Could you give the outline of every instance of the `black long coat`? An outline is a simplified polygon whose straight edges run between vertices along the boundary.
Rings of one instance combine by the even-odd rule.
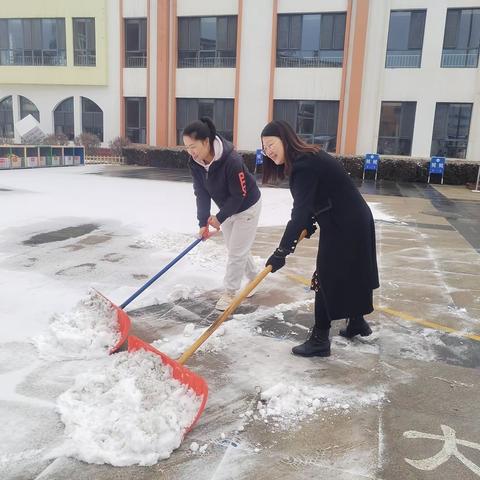
[[[291,216],[279,246],[290,251],[294,250],[297,239],[303,229],[317,221],[320,228],[320,238],[317,259],[317,276],[332,320],[371,313],[373,309],[372,298],[372,291],[379,287],[379,282],[376,255],[375,226],[371,211],[355,185],[340,163],[323,150],[316,154],[307,154],[300,156],[293,161],[289,181],[294,203]]]

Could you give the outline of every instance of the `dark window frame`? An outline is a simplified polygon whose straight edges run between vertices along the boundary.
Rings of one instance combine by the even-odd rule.
[[[385,62],[385,68],[421,68],[422,57],[423,53],[423,46],[425,35],[425,29],[427,9],[405,9],[399,10],[390,10],[388,35],[387,40],[387,46]],[[407,39],[406,37],[407,48],[392,48],[391,44],[394,41],[392,35],[391,37],[393,17],[396,14],[403,14],[409,12]],[[418,45],[415,45],[412,33],[413,14],[420,16],[423,15],[423,23],[421,27],[421,35],[416,38]]]
[[[55,134],[65,134],[71,142],[75,138],[74,100],[73,96],[70,97],[66,98],[61,102],[57,106],[54,111],[54,130]]]
[[[128,139],[133,143],[147,144],[147,97],[124,97],[125,111],[125,134]],[[137,122],[129,123],[132,115],[129,111],[129,106],[134,104],[137,104],[138,113]]]
[[[467,151],[470,134],[472,113],[473,109],[473,103],[453,102],[437,102],[435,112],[431,148],[431,156],[441,156],[451,158],[465,159]],[[460,110],[457,122],[453,122],[456,132],[455,136],[450,135],[452,124],[451,112],[455,109],[464,110],[468,110],[468,126],[464,127],[466,131],[464,135],[460,135],[460,124],[462,120]],[[444,118],[441,118],[442,110],[445,112]],[[438,133],[443,130],[442,134]]]
[[[102,143],[104,139],[103,111],[99,105],[95,102],[87,97],[81,97],[82,119],[82,132],[86,133],[90,133],[96,135]]]
[[[413,101],[382,101],[379,122],[379,132],[377,146],[377,153],[386,155],[411,156],[413,141],[416,113],[417,102]],[[393,111],[394,120],[398,120],[397,125],[392,125],[396,131],[393,135],[382,134],[382,130],[386,130],[389,125],[387,124],[388,118],[384,119],[384,110],[388,107],[394,109],[400,107],[400,111],[397,119],[397,113]]]
[[[176,119],[177,145],[182,145],[183,141],[182,137],[183,129],[190,123],[197,120],[202,116],[209,116],[215,124],[218,134],[229,141],[233,141],[234,131],[234,107],[235,109],[234,99],[226,98],[186,98],[180,97],[176,99]],[[204,109],[202,113],[201,108]]]
[[[344,59],[346,20],[346,11],[333,12],[299,13],[278,14],[277,22],[276,68],[342,68]],[[302,50],[302,44],[304,40],[303,35],[306,23],[305,17],[318,17],[318,47],[311,50]],[[337,38],[340,33],[341,39]]]
[[[74,17],[72,20],[74,57],[74,66],[96,66],[96,25],[94,17]],[[85,46],[81,48],[76,47],[77,43],[81,41],[79,36],[80,34],[84,35]],[[84,33],[78,32],[81,25],[85,29]]]
[[[19,95],[19,103],[20,119],[24,118],[30,114],[39,122],[40,122],[40,114],[38,109],[34,103],[29,99],[25,96]],[[35,108],[28,111],[27,111],[26,107],[28,104]]]
[[[298,136],[308,143],[314,143],[322,146],[327,152],[335,152],[337,144],[337,134],[338,128],[339,106],[340,102],[336,100],[292,100],[276,99],[274,102],[274,111],[273,118],[276,120],[283,120],[290,124],[294,129]]]
[[[0,100],[0,137],[5,138],[14,138],[14,128],[13,105],[13,97],[10,95],[5,97]]]
[[[147,68],[149,47],[148,46],[148,21],[147,17],[139,17],[137,18],[125,18],[123,23],[124,33],[125,66],[127,68]],[[134,26],[138,26],[138,31],[136,37],[131,37],[129,33],[129,25]],[[129,44],[130,42],[135,43],[136,48],[130,48]]]
[[[236,68],[236,58],[238,27],[238,15],[207,15],[205,16],[192,16],[178,17],[178,30],[177,38],[178,42],[177,55],[177,68]],[[208,45],[208,39],[202,39],[202,22],[215,19],[215,41],[210,40],[211,45]]]
[[[441,61],[441,68],[477,68],[479,59],[480,49],[480,8],[448,8],[445,21],[444,36]],[[459,47],[460,34],[465,32],[461,30],[462,14],[465,12],[470,12],[469,30],[467,35],[468,39],[467,45],[463,47]],[[455,35],[449,30],[449,20],[451,17],[455,21],[454,16],[457,15],[455,29]],[[472,47],[473,25],[475,16],[477,16],[477,28],[474,33],[477,38]],[[449,37],[455,37],[454,39]]]
[[[0,19],[0,65],[31,66],[67,66],[66,43],[65,18],[10,18],[8,19]],[[47,37],[47,32],[54,24],[55,38],[51,37]]]

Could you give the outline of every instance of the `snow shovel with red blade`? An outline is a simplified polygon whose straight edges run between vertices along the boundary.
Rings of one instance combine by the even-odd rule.
[[[213,236],[216,232],[207,231],[203,236],[198,238],[193,242],[159,272],[151,278],[126,300],[119,306],[118,306],[108,299],[102,294],[94,289],[96,293],[112,307],[116,311],[118,328],[120,333],[120,337],[115,346],[111,347],[110,354],[117,352],[127,340],[131,326],[131,320],[123,309],[131,303],[136,298],[180,260],[186,255],[196,246],[201,242]]]
[[[128,350],[133,351],[143,349],[154,353],[161,357],[163,363],[172,367],[172,376],[184,385],[193,390],[199,395],[203,395],[203,399],[198,412],[188,431],[190,431],[198,420],[202,413],[206,405],[208,393],[208,386],[204,378],[194,373],[183,365],[193,354],[221,325],[238,307],[242,302],[272,270],[270,265],[262,270],[233,300],[229,306],[181,356],[178,360],[175,360],[146,343],[136,337],[130,336],[128,340]],[[305,229],[298,240],[300,241],[308,234]]]

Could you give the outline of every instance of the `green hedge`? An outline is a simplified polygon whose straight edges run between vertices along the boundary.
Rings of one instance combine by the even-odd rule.
[[[140,145],[131,145],[123,148],[123,154],[127,164],[144,166],[170,168],[187,168],[189,156],[183,148],[163,148]],[[427,182],[429,159],[421,159],[398,157],[385,157],[381,155],[378,172],[378,179],[409,182]],[[445,169],[444,184],[459,185],[475,182],[480,162],[468,162],[464,160],[447,160]],[[361,178],[363,174],[363,157],[357,156],[346,156],[336,155],[351,175],[356,178]],[[252,172],[255,167],[255,153],[250,151],[241,151],[246,164]],[[372,178],[375,172],[367,172],[368,178]],[[434,181],[438,183],[439,176],[437,174]]]

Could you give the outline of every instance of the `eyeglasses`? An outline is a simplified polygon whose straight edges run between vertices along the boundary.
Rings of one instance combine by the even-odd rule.
[[[267,152],[272,152],[273,147],[276,145],[277,141],[273,141],[275,142],[270,143],[270,145],[263,145],[263,149],[261,151],[262,155],[268,156]]]

